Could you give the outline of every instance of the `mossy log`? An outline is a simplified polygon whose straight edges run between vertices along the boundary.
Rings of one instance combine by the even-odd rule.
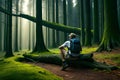
[[[108,71],[113,70],[118,68],[116,66],[112,66],[104,63],[98,62],[93,59],[93,55],[91,54],[81,54],[79,58],[75,60],[71,59],[68,59],[66,60],[69,65],[73,67],[77,67],[90,68],[95,68],[103,70],[110,70]]]
[[[80,33],[81,29],[79,28],[74,27],[70,26],[68,26],[61,24],[56,23],[43,20],[42,21],[42,25],[44,25],[46,27],[60,31],[66,32],[70,33],[73,32],[79,35],[80,35]],[[36,18],[25,14],[20,14],[19,16],[26,19],[30,20],[34,22],[36,22]]]
[[[67,60],[67,62],[70,66],[75,67],[89,68],[95,69],[106,70],[110,71],[112,70],[119,69],[115,66],[113,66],[103,63],[94,61],[93,59],[93,61],[83,60]]]
[[[67,26],[65,25],[52,22],[47,22],[49,21],[42,20],[42,25],[49,28],[59,31],[68,32],[69,33],[73,32],[79,35],[80,35],[80,33],[81,29],[79,28],[74,27],[70,26]],[[19,17],[24,18],[31,21],[36,23],[36,18],[32,16],[25,14],[12,14],[8,11],[4,9],[1,7],[0,6],[0,11],[8,15],[15,16]]]
[[[82,55],[78,58],[80,59],[74,59],[76,60],[70,59],[66,59],[67,63],[72,67],[80,67],[93,68],[91,69],[97,68],[95,69],[109,70],[109,71],[112,70],[117,69],[117,67],[105,64],[105,63],[96,62],[92,57],[91,54],[80,54]],[[37,55],[39,56],[34,56],[31,54],[24,54],[23,56],[27,59],[28,59],[33,62],[36,62],[34,61],[39,62],[50,63],[51,64],[62,65],[62,61],[60,57],[60,55],[54,55],[56,54],[50,55],[43,55],[41,56]]]

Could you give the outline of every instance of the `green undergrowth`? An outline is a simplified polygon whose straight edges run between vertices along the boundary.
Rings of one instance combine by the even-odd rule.
[[[63,79],[59,77],[44,69],[43,68],[28,64],[24,63],[23,63],[16,61],[18,57],[14,56],[14,57],[3,59],[5,60],[0,61],[0,80],[63,80]],[[22,57],[21,55],[20,57]]]

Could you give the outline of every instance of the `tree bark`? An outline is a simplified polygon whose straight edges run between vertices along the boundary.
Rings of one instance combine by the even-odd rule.
[[[91,42],[91,15],[90,8],[91,10],[90,5],[90,0],[84,0],[85,6],[84,4],[85,8],[85,29],[86,27],[85,34],[86,34],[85,37],[85,46],[91,46],[92,45]]]
[[[85,30],[84,21],[85,23],[84,18],[84,12],[83,8],[84,10],[83,4],[84,6],[83,1],[84,0],[80,0],[80,20],[81,32],[81,41],[83,46],[85,43]]]
[[[16,21],[15,24],[16,22],[16,26],[15,29],[16,27],[15,32],[15,51],[18,52],[19,51],[18,46],[18,17],[16,17]],[[19,10],[17,9],[19,9],[18,6],[19,0],[16,0],[16,13],[17,15]]]
[[[53,28],[52,30],[52,48],[55,48],[56,46],[56,37],[55,36],[56,32]],[[56,0],[52,0],[52,22],[55,22],[55,3],[54,5],[55,1]]]
[[[42,24],[42,0],[36,0],[36,44],[34,49],[33,52],[37,52],[48,51],[46,47],[45,46],[43,37]]]
[[[104,0],[104,31],[102,40],[100,45],[97,51],[104,51],[102,50],[110,51],[115,48],[120,46],[120,36],[119,38],[120,30],[118,24],[117,9],[117,0]]]
[[[6,44],[7,42],[6,46],[7,44],[6,48],[7,46],[6,51],[5,57],[9,57],[13,56],[12,47],[12,15],[9,15],[7,18],[8,20],[7,24],[8,22],[7,28],[8,26],[7,31],[7,39],[6,42],[7,40]],[[8,11],[12,14],[12,0],[9,0],[8,3]]]
[[[66,0],[63,0],[63,24],[66,25],[67,25],[67,18],[66,5]],[[67,39],[67,34],[68,33],[64,32],[64,41],[68,40]]]
[[[56,0],[56,23],[59,23],[59,6],[58,3],[59,5],[59,1],[57,0]],[[60,35],[59,37],[59,31],[56,31],[56,44],[57,42],[56,46],[59,46],[60,44],[60,37],[59,39]]]
[[[99,17],[98,12],[99,14],[98,9],[98,0],[94,0],[94,14],[93,18],[94,22],[93,24],[94,28],[93,26],[94,30],[93,35],[93,42],[96,44],[98,44],[100,39],[99,38]]]

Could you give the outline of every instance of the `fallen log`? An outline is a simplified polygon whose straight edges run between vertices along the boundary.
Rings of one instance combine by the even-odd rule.
[[[112,70],[119,69],[115,66],[114,66],[103,63],[95,61],[91,55],[92,54],[81,54],[81,56],[79,57],[80,58],[75,60],[71,59],[66,59],[66,60],[69,65],[69,66],[74,67],[79,67],[90,68],[94,69],[97,68],[95,69],[106,70],[111,71]],[[38,62],[50,63],[51,64],[62,65],[62,61],[60,57],[60,55],[52,54],[53,55],[49,54],[51,55],[41,55],[35,56],[32,54],[25,54],[23,55],[27,60],[27,58],[31,59],[30,58]]]

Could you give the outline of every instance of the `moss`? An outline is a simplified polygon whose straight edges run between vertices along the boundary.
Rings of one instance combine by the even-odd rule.
[[[98,47],[96,46],[94,47],[84,47],[82,48],[82,52],[80,53],[84,54],[93,53],[96,51]]]
[[[26,59],[33,62],[41,62],[54,64],[61,65],[62,61],[59,55],[57,54],[52,54],[48,53],[50,54],[25,54],[23,55],[25,58]]]
[[[15,60],[16,58],[15,57],[11,57],[11,58],[4,59],[4,61],[0,61],[0,65],[1,63],[0,68],[1,68],[0,75],[0,80],[62,80],[62,78],[58,77],[55,75],[42,68],[36,66],[23,63],[17,62]]]
[[[81,29],[79,28],[74,27],[70,26],[67,26],[65,25],[52,22],[47,22],[49,21],[42,20],[42,25],[44,25],[46,27],[51,28],[56,30],[70,33],[73,32],[79,35],[80,35],[80,33]],[[36,22],[36,18],[32,16],[25,14],[21,14],[18,16],[29,20],[30,20],[34,22]]]
[[[60,31],[66,32],[70,33],[73,32],[79,35],[80,35],[80,33],[81,29],[79,28],[74,27],[70,26],[67,26],[65,25],[52,22],[50,22],[43,20],[42,24],[47,27]]]

